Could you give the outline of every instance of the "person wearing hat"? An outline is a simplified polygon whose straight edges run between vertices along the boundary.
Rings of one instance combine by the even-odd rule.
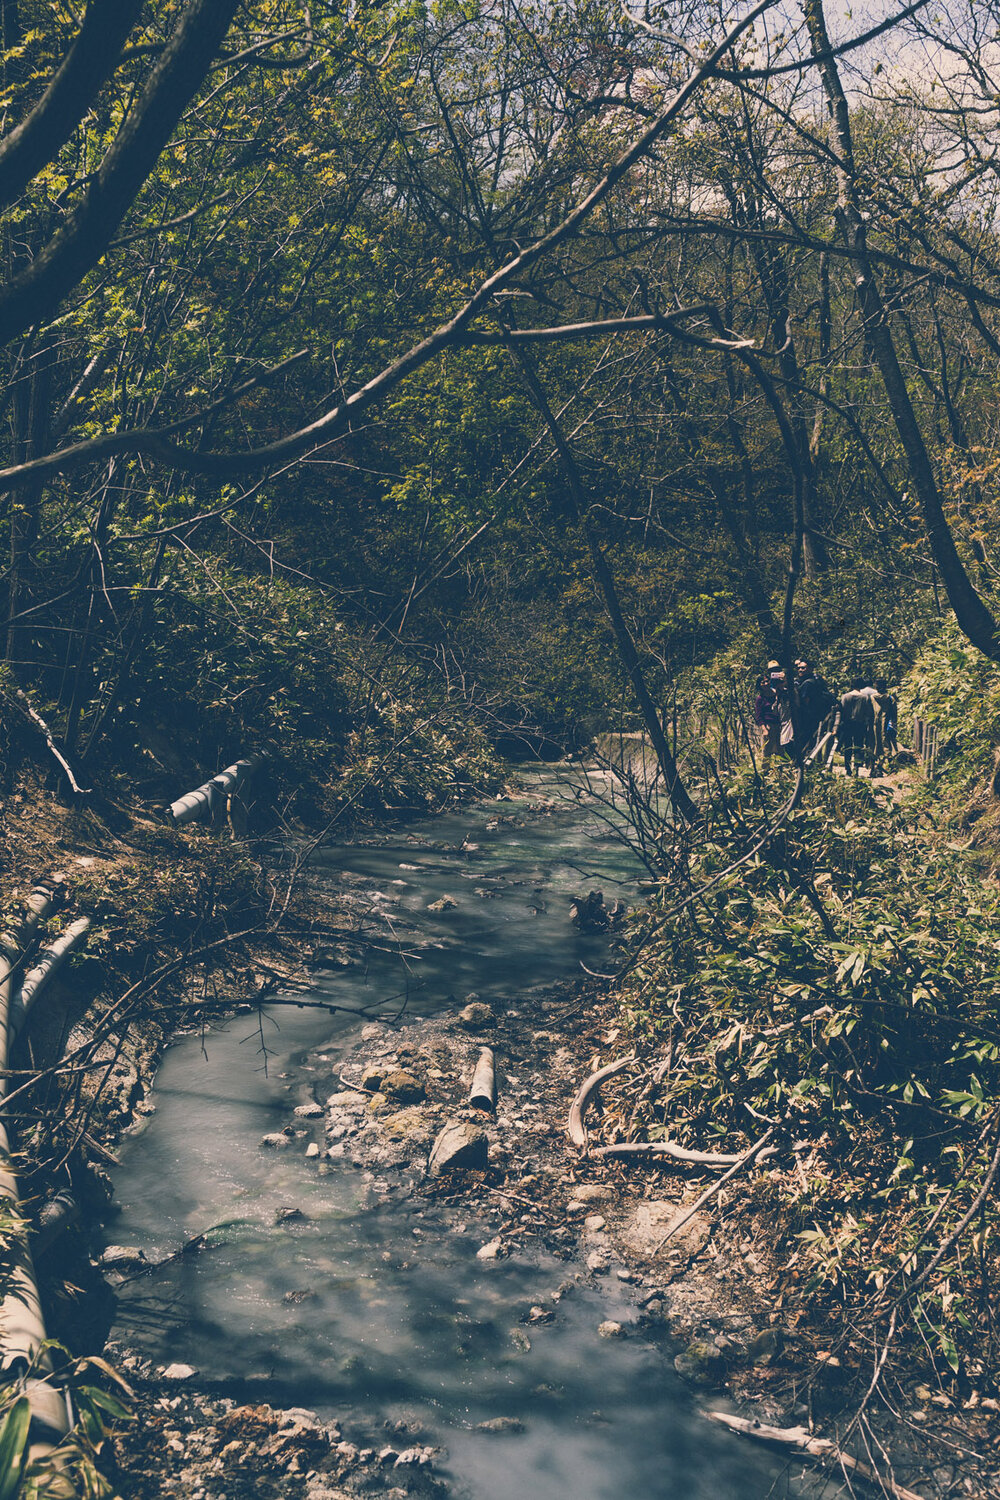
[[[759,732],[759,741],[762,757],[765,762],[780,750],[781,716],[777,691],[773,686],[769,674],[760,677],[754,702],[754,720]]]

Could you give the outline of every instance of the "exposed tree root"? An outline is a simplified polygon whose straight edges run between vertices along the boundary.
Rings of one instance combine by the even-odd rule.
[[[590,1075],[580,1087],[572,1102],[569,1113],[567,1127],[569,1136],[573,1144],[582,1150],[587,1150],[588,1140],[584,1119],[584,1115],[591,1098],[602,1081],[622,1070],[636,1060],[634,1054],[629,1055],[610,1064]]]

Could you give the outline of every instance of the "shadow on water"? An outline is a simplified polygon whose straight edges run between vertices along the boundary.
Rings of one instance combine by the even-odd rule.
[[[182,1036],[169,1048],[155,1084],[156,1114],[127,1148],[115,1184],[121,1209],[112,1236],[158,1259],[222,1220],[209,1245],[123,1287],[116,1336],[157,1361],[194,1364],[204,1384],[230,1394],[328,1411],[366,1431],[388,1419],[448,1451],[446,1469],[458,1494],[477,1500],[610,1500],[638,1494],[657,1500],[747,1500],[793,1492],[779,1463],[702,1422],[663,1352],[636,1328],[628,1338],[600,1339],[597,1326],[609,1317],[628,1326],[634,1315],[617,1285],[570,1285],[571,1266],[544,1253],[481,1263],[484,1226],[458,1222],[420,1197],[420,1184],[404,1171],[378,1179],[344,1162],[306,1161],[304,1138],[286,1151],[264,1151],[259,1138],[288,1124],[292,1106],[333,1093],[340,1060],[358,1039],[359,1022],[312,1011],[276,1009],[266,1016],[266,1068],[256,1018],[237,1016],[207,1038]],[[631,855],[550,767],[527,778],[524,797],[472,809],[316,857],[331,883],[360,894],[411,957],[371,952],[363,967],[317,974],[315,996],[354,1008],[412,990],[411,1014],[430,1013],[473,989],[514,1011],[525,989],[608,964],[606,942],[576,933],[568,921],[569,898],[592,886],[634,902],[639,872]],[[499,1416],[513,1421],[502,1434],[474,1430]],[[530,1308],[551,1307],[552,1322],[528,1323]],[[436,914],[426,908],[446,894],[458,905]]]

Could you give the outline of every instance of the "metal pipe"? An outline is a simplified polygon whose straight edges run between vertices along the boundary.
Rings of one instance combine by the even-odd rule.
[[[45,1347],[46,1335],[33,1263],[25,1229],[19,1226],[12,1231],[10,1245],[8,1291],[0,1303],[0,1371],[9,1378],[20,1378],[38,1436],[31,1449],[33,1458],[46,1458],[71,1425],[65,1397],[49,1380],[53,1368]],[[10,1163],[10,1144],[2,1107],[8,1091],[9,1054],[13,1039],[13,1013],[17,976],[24,954],[39,923],[53,909],[60,887],[37,886],[28,899],[27,914],[0,938],[0,1209],[23,1227],[17,1181]]]
[[[491,1048],[485,1047],[481,1050],[474,1074],[469,1099],[470,1106],[492,1113],[495,1109],[497,1093],[494,1054]]]
[[[53,977],[62,966],[69,954],[83,943],[90,929],[91,923],[89,918],[81,917],[69,926],[41,955],[37,964],[25,977],[10,1009],[8,1026],[9,1032],[9,1045],[13,1044],[26,1024],[30,1011]]]
[[[213,817],[218,809],[223,806],[232,791],[254,775],[263,763],[264,757],[258,754],[235,762],[199,787],[173,802],[167,810],[175,825],[181,825],[188,822]]]
[[[79,1220],[80,1210],[78,1203],[70,1191],[63,1187],[44,1205],[38,1215],[34,1235],[34,1247],[36,1255],[43,1255],[64,1231],[69,1228]]]

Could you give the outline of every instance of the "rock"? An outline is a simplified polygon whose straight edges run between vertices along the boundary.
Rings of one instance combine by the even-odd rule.
[[[493,1025],[495,1017],[492,1007],[484,1002],[472,1001],[464,1006],[456,1017],[456,1023],[465,1029],[471,1031],[477,1031]]]
[[[308,1301],[317,1300],[318,1294],[316,1291],[310,1288],[304,1289],[294,1289],[284,1294],[282,1298],[282,1302],[287,1305],[295,1305]]]
[[[425,1112],[417,1107],[411,1106],[386,1116],[381,1121],[382,1132],[392,1140],[411,1141],[417,1144],[427,1144],[433,1133],[433,1127]]]
[[[589,1215],[585,1220],[585,1228],[588,1234],[599,1234],[606,1226],[606,1221],[604,1217],[599,1215]]]
[[[785,1333],[781,1327],[773,1327],[762,1330],[751,1340],[747,1348],[747,1361],[753,1365],[772,1365],[782,1354],[785,1344]]]
[[[572,1198],[575,1203],[586,1204],[606,1201],[610,1195],[609,1190],[605,1185],[596,1183],[588,1184],[574,1184],[572,1190]]]
[[[314,1101],[294,1107],[294,1115],[303,1118],[315,1118],[324,1115],[324,1107]]]
[[[198,1372],[194,1367],[181,1363],[171,1363],[160,1372],[163,1380],[179,1382],[189,1380],[196,1376]]]
[[[320,1146],[315,1142],[311,1142],[307,1147],[305,1154],[307,1159],[313,1159],[318,1157],[320,1153]]]
[[[301,1222],[305,1221],[307,1217],[302,1210],[294,1206],[281,1206],[275,1210],[274,1219],[276,1224],[296,1222]]]
[[[484,1170],[488,1164],[489,1143],[485,1131],[471,1123],[457,1120],[447,1123],[437,1136],[429,1157],[428,1169],[431,1176],[437,1176],[444,1172],[457,1169],[472,1170]]]
[[[503,1241],[498,1237],[484,1245],[476,1253],[478,1259],[484,1261],[500,1259],[508,1253]]]
[[[294,1135],[287,1135],[283,1132],[272,1132],[264,1135],[260,1141],[260,1146],[272,1149],[284,1149],[293,1144],[295,1138]]]
[[[623,1329],[621,1324],[612,1320],[604,1320],[599,1326],[597,1331],[599,1336],[606,1339],[623,1337]]]
[[[437,900],[427,905],[426,910],[430,912],[437,913],[456,908],[458,904],[457,900],[453,897],[446,894]]]
[[[686,1349],[675,1357],[674,1366],[678,1374],[691,1383],[704,1386],[716,1385],[725,1377],[727,1366],[725,1357],[715,1344],[706,1339],[697,1339],[692,1341]]]
[[[388,1101],[405,1105],[418,1103],[425,1098],[425,1089],[421,1080],[413,1073],[406,1069],[398,1068],[387,1072],[381,1081],[380,1090]]]
[[[482,1422],[476,1425],[475,1431],[488,1434],[512,1434],[521,1433],[525,1431],[524,1423],[519,1419],[513,1417],[499,1416]]]
[[[326,1101],[326,1109],[341,1109],[354,1110],[363,1108],[366,1101],[366,1094],[357,1090],[342,1090],[329,1096]]]
[[[383,1079],[389,1069],[387,1065],[369,1064],[363,1071],[361,1077],[361,1085],[365,1091],[376,1091],[380,1090]]]
[[[712,1225],[706,1214],[698,1213],[688,1220],[689,1206],[665,1200],[639,1203],[623,1231],[624,1244],[636,1254],[648,1259],[655,1255],[659,1246],[673,1226],[683,1220],[687,1221],[667,1241],[662,1253],[687,1258],[698,1253],[707,1242]]]
[[[587,1269],[596,1274],[604,1274],[608,1272],[610,1268],[610,1261],[608,1256],[605,1252],[597,1250],[588,1255],[586,1263]]]
[[[136,1268],[148,1264],[145,1254],[139,1247],[113,1245],[106,1248],[100,1258],[101,1265],[106,1268],[123,1271],[132,1268]]]

